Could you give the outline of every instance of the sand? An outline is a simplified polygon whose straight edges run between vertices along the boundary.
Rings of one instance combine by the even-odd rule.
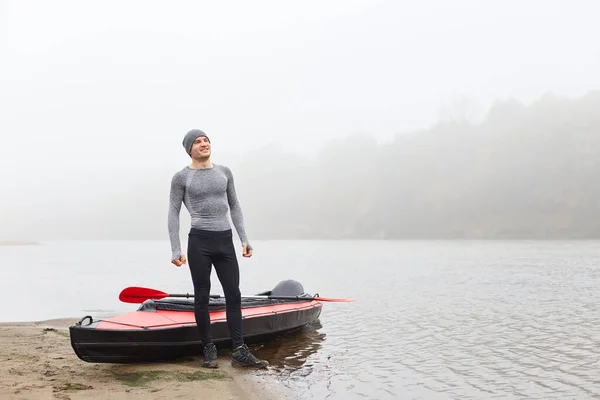
[[[0,399],[157,399],[196,398],[220,400],[244,399],[249,400],[287,399],[293,397],[280,391],[275,392],[275,385],[257,371],[239,369],[231,366],[229,357],[219,356],[219,370],[201,368],[201,358],[197,357],[171,362],[133,365],[88,363],[79,359],[72,350],[67,327],[77,320],[65,319],[29,323],[0,323]]]

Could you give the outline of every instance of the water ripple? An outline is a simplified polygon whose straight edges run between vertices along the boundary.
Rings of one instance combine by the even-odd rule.
[[[554,252],[551,258],[543,257],[535,251],[517,247],[512,258],[505,251],[502,263],[469,260],[437,262],[425,269],[404,270],[403,281],[396,284],[404,289],[385,292],[385,298],[372,296],[372,292],[383,293],[373,288],[355,303],[340,305],[325,304],[319,324],[279,346],[277,351],[286,354],[277,373],[281,381],[294,388],[302,387],[298,398],[314,399],[329,398],[409,399],[554,398],[600,398],[600,383],[597,373],[600,362],[600,317],[595,308],[599,298],[600,274],[588,260]],[[386,276],[384,270],[370,272]],[[390,283],[382,276],[382,285]]]

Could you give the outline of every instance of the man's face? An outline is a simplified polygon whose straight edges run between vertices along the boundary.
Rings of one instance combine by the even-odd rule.
[[[211,154],[211,146],[208,138],[202,136],[197,138],[196,138],[192,146],[191,153],[192,157],[198,159],[208,159]]]

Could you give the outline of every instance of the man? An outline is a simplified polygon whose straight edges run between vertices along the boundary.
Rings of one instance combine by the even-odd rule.
[[[253,249],[246,236],[241,208],[237,199],[231,170],[225,166],[214,164],[210,161],[211,153],[211,141],[203,131],[195,129],[188,132],[183,138],[183,146],[192,160],[190,165],[175,173],[171,182],[168,227],[172,252],[172,263],[179,267],[187,262],[186,258],[180,247],[179,230],[179,219],[181,204],[185,205],[191,216],[191,229],[189,233],[188,248],[189,266],[194,288],[195,300],[194,304],[195,318],[203,345],[204,367],[217,368],[217,351],[212,339],[208,306],[211,286],[210,275],[213,264],[224,291],[226,302],[226,316],[233,347],[232,364],[237,366],[263,368],[269,364],[265,361],[259,360],[250,353],[243,340],[241,305],[241,296],[239,288],[239,267],[232,239],[232,232],[227,215],[228,210],[242,243],[242,253],[244,257],[251,257]]]

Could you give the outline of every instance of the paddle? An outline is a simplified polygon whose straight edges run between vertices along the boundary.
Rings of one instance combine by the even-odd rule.
[[[122,301],[128,303],[143,303],[145,300],[152,299],[156,300],[168,297],[193,298],[194,294],[170,294],[154,289],[139,287],[127,287],[120,292],[119,299]],[[258,295],[254,296],[242,296],[242,298],[253,299],[270,299],[293,300],[313,300],[329,302],[351,302],[356,300],[352,298],[328,298],[317,296],[310,297],[298,296],[263,296]],[[210,295],[211,298],[222,298],[225,296],[217,295]]]

